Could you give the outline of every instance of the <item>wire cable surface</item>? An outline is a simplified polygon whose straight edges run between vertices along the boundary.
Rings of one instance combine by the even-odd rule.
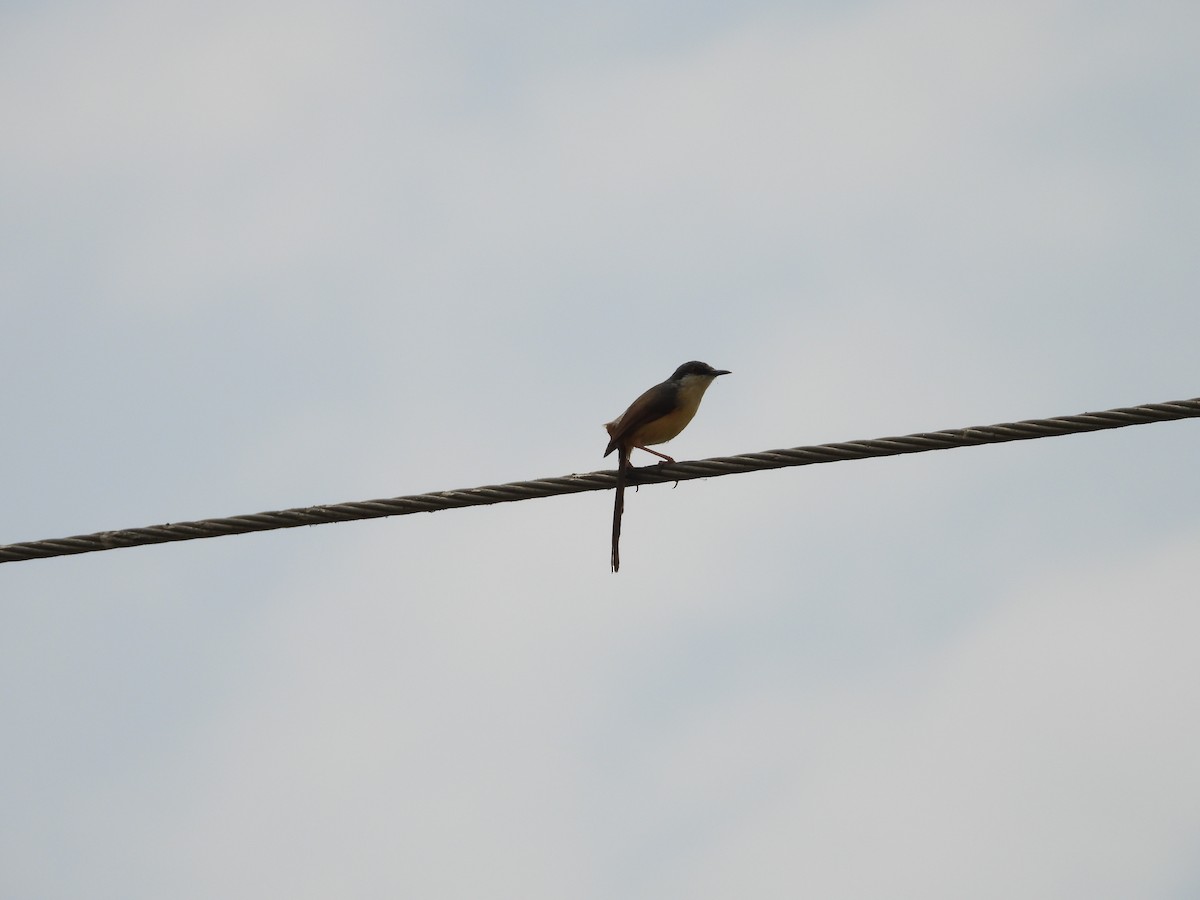
[[[525,500],[615,488],[618,474],[612,470],[383,499],[315,506],[98,533],[61,538],[0,545],[0,563],[87,553],[122,548],[303,526],[384,517]],[[672,482],[789,467],[1035,439],[1200,417],[1200,397],[1075,415],[865,440],[824,444],[628,469],[627,484],[634,485]]]

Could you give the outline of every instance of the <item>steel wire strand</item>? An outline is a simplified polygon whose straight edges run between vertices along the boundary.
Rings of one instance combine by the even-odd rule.
[[[594,472],[392,498],[296,508],[260,513],[111,531],[61,538],[0,545],[0,563],[87,553],[113,549],[329,523],[369,519],[517,501],[615,488],[616,471]],[[682,481],[782,468],[1043,438],[1200,417],[1200,398],[1080,414],[881,438],[840,442],[657,465],[630,469],[627,484],[634,485]]]

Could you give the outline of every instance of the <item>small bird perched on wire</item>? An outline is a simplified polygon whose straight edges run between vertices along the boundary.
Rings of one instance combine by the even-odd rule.
[[[682,365],[665,381],[651,388],[638,397],[621,416],[604,426],[610,437],[604,456],[619,450],[619,463],[613,522],[611,563],[613,572],[619,571],[619,540],[629,459],[632,449],[640,449],[660,457],[667,462],[674,463],[675,459],[648,447],[672,440],[688,425],[696,413],[704,393],[715,378],[731,371],[715,369],[704,362],[690,361]]]

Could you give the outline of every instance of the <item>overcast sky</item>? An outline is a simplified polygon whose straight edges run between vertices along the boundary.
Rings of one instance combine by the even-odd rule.
[[[1200,8],[1191,2],[1031,2],[431,3],[98,0],[0,7],[0,366],[4,384],[0,543],[607,469],[602,424],[686,359],[726,368],[690,428],[663,450],[684,459],[1063,414],[1200,396]],[[0,565],[0,896],[19,898],[731,898],[1193,898],[1200,890],[1199,422],[1178,422],[1105,433],[648,487],[627,496],[621,573],[609,572],[610,492]]]

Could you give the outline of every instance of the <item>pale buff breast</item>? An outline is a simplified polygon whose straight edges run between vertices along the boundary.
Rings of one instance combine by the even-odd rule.
[[[676,437],[690,422],[695,416],[702,398],[712,379],[691,376],[684,379],[679,389],[678,404],[675,411],[644,426],[639,430],[633,442],[635,446],[645,446],[664,443]]]

